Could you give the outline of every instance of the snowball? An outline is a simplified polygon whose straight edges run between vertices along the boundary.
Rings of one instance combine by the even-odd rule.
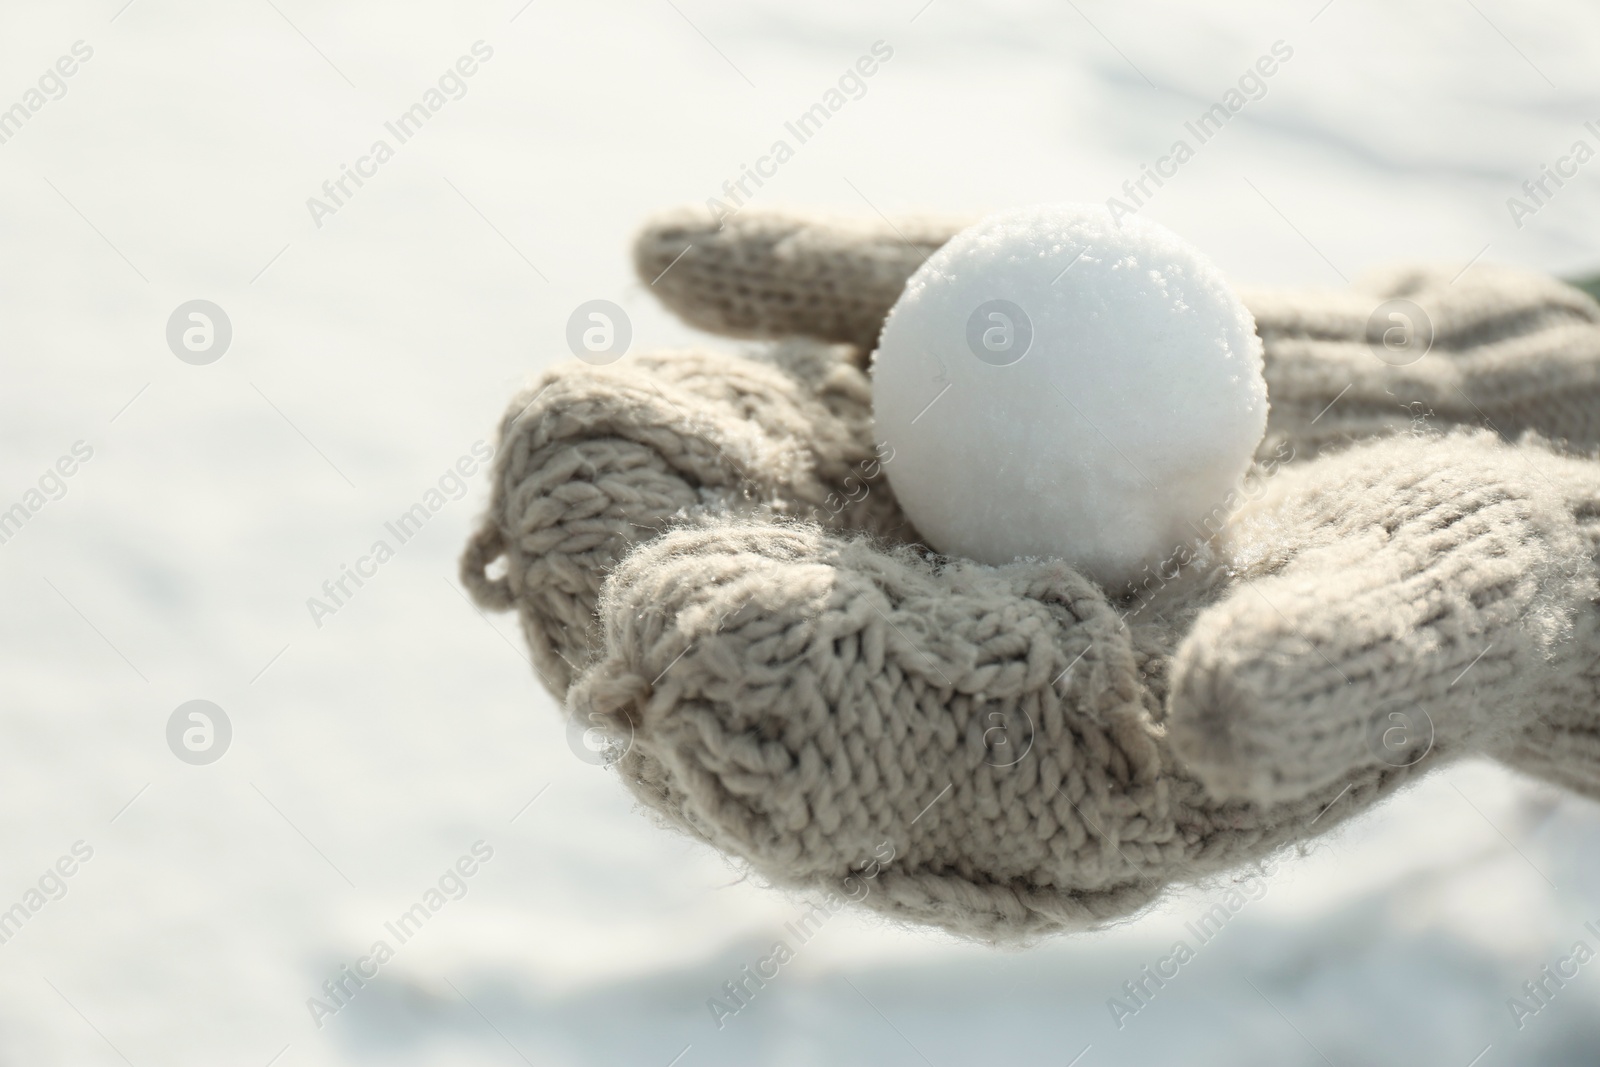
[[[1212,263],[1165,228],[1134,217],[1115,222],[1104,207],[1071,204],[1031,207],[991,216],[957,235],[917,270],[887,318],[873,362],[875,427],[889,480],[906,514],[933,548],[993,565],[1028,557],[1060,557],[1114,593],[1185,546],[1214,535],[1240,498],[1235,495],[1265,430],[1268,404],[1255,321]]]

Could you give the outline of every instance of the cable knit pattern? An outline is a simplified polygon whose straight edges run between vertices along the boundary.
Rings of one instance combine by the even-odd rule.
[[[1600,616],[1594,561],[1600,546],[1600,466],[1586,455],[1597,438],[1600,308],[1553,280],[1498,269],[1390,271],[1360,293],[1249,296],[1265,343],[1272,419],[1256,473],[1238,499],[1220,503],[1221,531],[1131,589],[1104,591],[1056,560],[988,567],[927,552],[900,513],[883,473],[894,454],[874,449],[864,350],[910,269],[952,229],[928,222],[846,226],[797,216],[742,216],[719,231],[678,213],[645,230],[635,253],[640,272],[688,321],[746,335],[797,336],[750,357],[694,351],[639,355],[609,367],[561,365],[517,396],[502,423],[490,509],[462,559],[463,580],[484,607],[517,609],[540,675],[578,721],[627,741],[616,771],[645,806],[783,886],[848,891],[856,870],[886,840],[896,851],[864,902],[890,915],[989,940],[1012,940],[1109,921],[1143,908],[1167,887],[1243,866],[1339,823],[1419,773],[1464,755],[1491,755],[1557,783],[1600,797]],[[1367,333],[1373,308],[1403,294],[1432,318],[1434,350],[1403,368],[1376,359]]]

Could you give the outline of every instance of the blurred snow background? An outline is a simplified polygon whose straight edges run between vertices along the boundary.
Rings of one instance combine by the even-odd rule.
[[[842,914],[744,1010],[717,1029],[705,1001],[765,951],[800,905],[747,883],[709,850],[652,828],[605,772],[573,757],[554,703],[534,682],[510,618],[481,618],[456,587],[454,558],[486,493],[481,474],[319,629],[305,603],[491,430],[517,381],[562,357],[567,315],[586,299],[614,299],[632,315],[636,348],[691,340],[630,275],[628,235],[651,210],[713,196],[879,39],[895,57],[755,198],[855,212],[954,211],[1113,195],[1280,39],[1294,58],[1146,207],[1246,285],[1327,286],[1393,258],[1500,260],[1568,274],[1600,266],[1595,162],[1519,230],[1504,202],[1599,119],[1600,10],[1572,0],[1214,4],[921,0],[876,4],[637,0],[621,3],[66,0],[0,9],[0,109],[11,106],[80,39],[94,54],[0,149],[0,509],[11,506],[80,439],[94,455],[0,552],[0,908],[10,907],[79,839],[94,854],[0,951],[0,1063],[21,1065],[824,1064],[1593,1064],[1600,980],[1586,968],[1519,1032],[1506,1002],[1600,921],[1600,822],[1595,807],[1478,764],[1451,769],[1282,864],[1270,886],[1120,1031],[1105,1004],[1218,896],[1219,886],[1186,892],[1137,922],[1022,953],[999,953]],[[307,1001],[479,839],[495,855],[338,1015],[314,1026]],[[480,39],[494,57],[320,229],[305,206]],[[209,767],[180,763],[164,742],[172,709],[196,697],[217,702],[233,722],[232,748]],[[199,297],[224,307],[235,333],[225,357],[206,367],[179,362],[163,338],[173,308]]]

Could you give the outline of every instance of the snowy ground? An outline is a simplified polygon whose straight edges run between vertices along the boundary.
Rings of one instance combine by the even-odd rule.
[[[744,883],[712,852],[651,828],[606,773],[575,759],[504,618],[481,619],[455,586],[453,561],[486,489],[481,474],[320,628],[305,604],[489,433],[517,380],[564,356],[564,323],[577,303],[603,297],[627,308],[640,347],[690,339],[629,275],[626,240],[649,211],[714,195],[880,39],[894,56],[757,199],[853,211],[952,211],[1114,195],[1280,39],[1294,51],[1254,100],[1142,209],[1209,252],[1241,284],[1330,286],[1393,258],[1490,259],[1570,273],[1600,266],[1599,161],[1517,228],[1505,202],[1599,120],[1600,10],[1575,0],[1218,4],[749,2],[314,4],[301,0],[69,0],[0,10],[0,109],[19,101],[80,39],[93,52],[0,148],[1,510],[19,501],[78,441],[93,454],[1,549],[0,908],[65,887],[0,947],[0,1064],[642,1064],[1068,1063],[1557,1065],[1595,1062],[1600,965],[1587,966],[1518,1032],[1506,1000],[1600,924],[1600,812],[1482,765],[1442,773],[1297,858],[1120,1031],[1106,1006],[1221,890],[1189,892],[1139,922],[1009,955],[837,916],[751,1005],[717,1030],[704,1002],[769,944],[797,903]],[[478,841],[494,854],[344,1009],[315,1025],[307,1002]],[[318,226],[305,205],[481,39],[492,51],[453,99]],[[220,304],[234,327],[225,357],[204,367],[175,359],[164,337],[169,314],[195,297]],[[220,762],[190,767],[166,747],[167,718],[191,698],[221,705],[235,736]],[[93,855],[58,882],[44,873],[78,844]]]

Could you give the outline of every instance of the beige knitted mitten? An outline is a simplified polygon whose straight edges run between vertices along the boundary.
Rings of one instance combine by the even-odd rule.
[[[1600,798],[1599,464],[1585,457],[1600,441],[1600,306],[1552,279],[1496,269],[1395,271],[1347,293],[1246,294],[1264,340],[1272,418],[1253,475],[1198,536],[1131,589],[1103,590],[1058,562],[989,567],[937,556],[918,544],[884,477],[894,451],[874,448],[866,357],[907,276],[958,227],[929,221],[870,226],[802,216],[746,214],[715,229],[689,211],[655,220],[635,248],[639,275],[688,322],[724,333],[783,340],[749,356],[690,351],[631,356],[611,366],[560,365],[515,399],[503,421],[490,509],[462,559],[463,579],[484,607],[517,609],[538,671],[580,728],[594,724],[615,740],[616,770],[642,803],[778,884],[831,891],[896,916],[995,941],[1022,938],[1126,916],[1177,884],[1261,860],[1282,846],[1327,830],[1425,770],[1460,756],[1482,754]],[[1400,297],[1422,311],[1432,349],[1385,350],[1380,305]]]

